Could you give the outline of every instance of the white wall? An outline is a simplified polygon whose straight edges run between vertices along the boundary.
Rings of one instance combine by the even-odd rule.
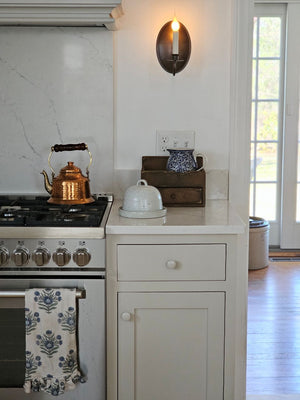
[[[116,139],[115,154],[115,168],[120,169],[141,169],[141,155],[155,155],[156,129],[169,130],[196,130],[196,148],[208,156],[208,169],[229,169],[229,129],[230,85],[231,9],[229,0],[183,0],[122,0],[125,14],[120,21],[120,30],[115,33],[115,131]],[[163,70],[157,61],[155,46],[158,33],[163,24],[173,18],[175,9],[178,20],[183,23],[190,33],[192,44],[192,51],[189,63],[185,69],[174,77]]]
[[[58,142],[70,142],[87,141],[94,156],[91,172],[91,191],[114,191],[117,195],[140,177],[142,155],[155,155],[156,130],[196,130],[196,149],[208,155],[207,197],[223,198],[228,196],[246,216],[247,210],[248,171],[247,166],[249,136],[246,105],[247,78],[246,73],[248,13],[250,1],[230,0],[122,0],[125,15],[120,18],[120,29],[113,33],[101,28],[70,28],[0,27],[0,83],[1,87],[0,100],[0,193],[43,192],[40,170],[47,167],[47,157],[50,146]],[[165,22],[173,18],[175,10],[178,19],[189,29],[192,43],[192,51],[189,63],[185,69],[174,77],[163,70],[157,60],[155,46],[158,33]],[[79,155],[79,166],[85,169],[86,157]],[[69,158],[77,163],[77,156],[73,152]],[[57,169],[65,164],[65,158],[63,159]],[[228,170],[230,170],[230,180],[228,185]]]

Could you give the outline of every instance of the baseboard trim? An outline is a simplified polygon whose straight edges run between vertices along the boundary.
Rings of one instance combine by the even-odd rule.
[[[246,396],[246,400],[300,400],[300,394],[275,394],[267,395],[251,394],[247,394]]]

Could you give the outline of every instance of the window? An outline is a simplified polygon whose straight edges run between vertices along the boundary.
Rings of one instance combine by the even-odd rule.
[[[271,221],[279,220],[280,202],[280,191],[282,132],[282,112],[283,104],[282,97],[284,52],[282,48],[283,27],[282,8],[279,6],[280,15],[264,15],[265,7],[257,7],[256,8],[256,15],[254,19],[253,40],[252,92],[251,151],[250,203],[250,215],[262,217]]]

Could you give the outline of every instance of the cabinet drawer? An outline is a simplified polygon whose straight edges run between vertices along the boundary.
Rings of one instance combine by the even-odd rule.
[[[118,245],[118,281],[161,281],[184,280],[225,280],[226,260],[226,244],[205,244],[197,245],[181,244],[177,245]]]

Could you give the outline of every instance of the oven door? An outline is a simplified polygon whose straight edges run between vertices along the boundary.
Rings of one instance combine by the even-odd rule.
[[[49,399],[49,394],[41,392],[37,393],[25,394],[23,387],[25,367],[25,337],[24,298],[8,297],[1,297],[1,293],[23,291],[27,288],[42,288],[57,287],[84,289],[86,298],[77,299],[78,315],[78,349],[80,370],[87,380],[84,384],[78,383],[73,391],[66,392],[59,397],[65,400],[105,400],[105,382],[106,378],[105,369],[105,279],[96,278],[86,279],[12,279],[1,279],[0,286],[0,399],[11,400]]]

